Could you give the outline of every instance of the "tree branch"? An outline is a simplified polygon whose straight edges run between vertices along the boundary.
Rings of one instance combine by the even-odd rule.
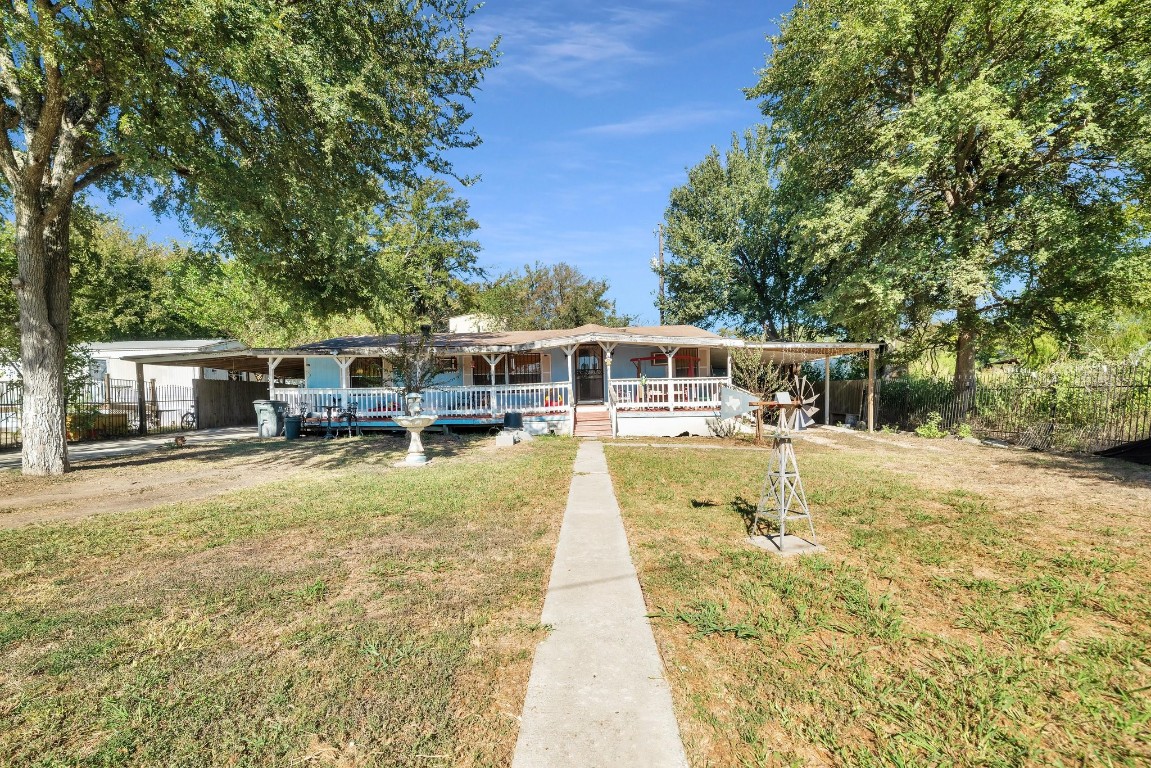
[[[11,188],[15,191],[19,178],[20,162],[11,144],[6,126],[0,124],[0,170]]]
[[[46,228],[70,205],[76,193],[116,170],[122,162],[123,158],[115,154],[106,154],[94,158],[90,158],[79,164],[64,178],[64,182],[56,186],[50,203],[45,210],[43,223]]]

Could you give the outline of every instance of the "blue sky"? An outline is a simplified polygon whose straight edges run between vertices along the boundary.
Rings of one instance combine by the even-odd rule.
[[[502,35],[500,65],[489,73],[475,103],[473,125],[484,141],[479,148],[452,156],[460,175],[480,176],[479,183],[463,191],[480,226],[481,264],[492,276],[528,263],[568,261],[589,276],[608,279],[619,310],[652,325],[659,319],[653,304],[657,281],[648,264],[656,251],[655,229],[662,218],[671,188],[684,182],[687,168],[702,159],[712,145],[727,146],[733,131],[741,131],[759,121],[759,107],[745,99],[740,89],[752,86],[768,52],[766,39],[791,3],[711,0],[638,0],[630,2],[491,0],[472,18],[478,41]],[[114,208],[130,227],[162,240],[181,236],[175,223],[155,221],[144,206],[124,200]]]

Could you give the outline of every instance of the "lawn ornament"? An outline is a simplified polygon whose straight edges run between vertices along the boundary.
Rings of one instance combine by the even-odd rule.
[[[792,401],[797,404],[793,411],[791,427],[795,430],[804,429],[814,424],[814,414],[820,410],[815,405],[818,399],[814,386],[805,376],[796,375],[792,381],[789,391]]]
[[[401,462],[396,466],[425,466],[429,461],[425,453],[421,437],[421,432],[437,420],[437,416],[424,413],[422,407],[422,395],[418,392],[411,392],[405,396],[409,416],[393,416],[394,422],[408,431],[410,438],[408,451],[405,461]]]
[[[800,402],[794,402],[789,392],[777,392],[771,400],[758,403],[769,413],[774,412],[777,417],[769,463],[761,488],[760,496],[750,528],[751,542],[782,555],[824,551],[817,541],[812,519],[806,498],[791,437],[791,426],[804,405]],[[807,540],[787,533],[788,522],[807,520],[811,539]],[[775,524],[775,534],[770,533],[769,521]]]

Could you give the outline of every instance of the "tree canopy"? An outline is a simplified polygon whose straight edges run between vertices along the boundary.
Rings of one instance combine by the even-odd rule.
[[[687,183],[672,190],[666,217],[668,258],[662,272],[666,282],[665,317],[672,322],[735,328],[749,335],[778,339],[807,339],[826,330],[822,318],[813,311],[823,292],[821,267],[805,262],[804,255],[794,247],[789,230],[791,212],[779,191],[775,144],[766,129],[745,132],[742,144],[736,135],[723,158],[715,147],[702,162],[689,169]]]
[[[474,8],[468,0],[427,0],[415,3],[367,0],[285,3],[278,0],[129,0],[119,3],[30,0],[1,7],[0,90],[4,130],[0,132],[0,175],[14,212],[18,275],[14,282],[20,314],[25,393],[24,471],[47,474],[67,469],[61,379],[69,328],[71,208],[77,192],[99,183],[114,193],[150,198],[156,210],[180,216],[192,228],[217,238],[221,247],[279,292],[327,311],[343,310],[369,254],[362,245],[378,211],[421,184],[422,174],[450,172],[445,152],[479,141],[466,127],[468,100],[495,56],[494,47],[471,46],[467,21]]]
[[[809,0],[785,16],[758,83],[747,96],[760,100],[768,127],[721,158],[716,151],[689,172],[688,184],[673,191],[667,217],[674,259],[664,272],[671,286],[669,307],[677,316],[711,322],[732,314],[749,330],[769,316],[801,311],[811,327],[837,330],[856,338],[898,338],[912,342],[904,349],[950,345],[955,351],[957,380],[971,373],[976,348],[1044,337],[1075,345],[1119,310],[1151,304],[1148,209],[1151,162],[1151,15],[1139,0]],[[800,296],[755,291],[773,283],[743,266],[749,263],[801,266]],[[771,259],[748,260],[753,247]]]
[[[466,304],[470,311],[493,318],[502,330],[558,329],[572,328],[591,323],[609,326],[626,326],[633,320],[630,316],[617,314],[615,302],[607,298],[608,281],[587,277],[575,267],[563,262],[551,265],[538,262],[534,265],[525,265],[522,270],[511,271],[489,282],[472,285]]]

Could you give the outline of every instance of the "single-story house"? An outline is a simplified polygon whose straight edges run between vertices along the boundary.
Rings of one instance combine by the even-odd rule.
[[[584,435],[653,436],[708,433],[707,420],[719,417],[725,392],[733,394],[731,349],[756,348],[773,361],[787,363],[819,360],[864,351],[873,357],[877,344],[784,342],[749,343],[688,325],[617,328],[586,324],[578,328],[540,331],[461,331],[431,334],[427,341],[439,372],[423,393],[423,410],[439,415],[438,423],[450,426],[501,425],[507,412],[520,412],[529,432]],[[222,344],[192,353],[134,356],[134,362],[152,365],[188,365],[265,374],[269,384],[268,398],[288,402],[289,413],[309,415],[314,422],[354,407],[360,429],[396,429],[393,417],[405,412],[404,392],[394,380],[388,358],[397,354],[405,340],[397,336],[356,336],[335,338],[290,348],[249,348]]]

